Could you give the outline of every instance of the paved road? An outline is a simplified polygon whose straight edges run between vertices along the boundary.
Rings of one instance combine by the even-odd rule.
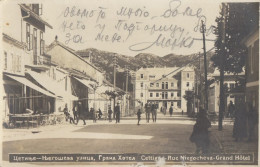
[[[136,120],[122,120],[120,124],[100,122],[94,125],[90,120],[87,126],[80,126],[70,125],[62,126],[51,131],[42,131],[36,134],[27,131],[28,134],[21,135],[20,137],[16,136],[4,140],[3,145],[3,160],[8,161],[8,153],[195,153],[195,145],[188,140],[191,133],[193,125],[193,122],[189,121],[182,121],[182,124],[177,120],[172,122],[159,120],[157,123],[144,123],[144,119],[139,127],[136,124]],[[214,138],[212,138],[212,143],[211,152],[220,152],[217,144]]]

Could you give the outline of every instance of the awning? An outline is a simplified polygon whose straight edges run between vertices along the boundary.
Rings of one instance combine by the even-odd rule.
[[[74,77],[74,78],[89,88],[89,89],[94,90],[92,85],[93,85],[95,84],[91,81],[83,79],[81,79]]]
[[[33,71],[28,71],[27,73],[32,77],[42,86],[48,90],[56,95],[64,98],[65,99],[74,100],[78,100],[78,97],[74,96],[71,94],[61,89],[64,88],[65,90],[64,86],[54,81],[50,78],[47,75],[38,73]]]
[[[50,93],[36,85],[24,77],[23,76],[19,77],[21,76],[16,76],[4,74],[7,76],[21,83],[22,84],[23,84],[41,93],[51,97],[55,97],[56,99],[56,96]]]

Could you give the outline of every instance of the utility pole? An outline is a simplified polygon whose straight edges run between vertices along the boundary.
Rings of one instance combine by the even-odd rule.
[[[203,39],[203,43],[204,59],[204,67],[205,73],[204,71],[205,75],[205,104],[204,109],[205,107],[206,112],[208,112],[208,88],[207,73],[207,65],[206,52],[205,37],[205,26],[203,20],[201,21],[202,23],[202,29]]]
[[[114,86],[113,84],[114,88],[114,92],[116,92],[116,72],[117,60],[116,53],[113,58],[113,63],[114,67],[113,65],[114,71],[114,84],[113,82]],[[114,107],[113,118],[115,118],[115,109],[116,97],[114,97],[114,104],[113,104],[114,106],[113,109]]]
[[[129,75],[129,69],[128,65],[125,66],[126,74],[126,112],[128,115],[129,109],[129,101],[128,98],[129,100],[128,93],[128,81],[129,77],[128,79]]]
[[[222,125],[223,113],[225,109],[225,105],[224,84],[224,58],[226,53],[225,50],[225,33],[226,15],[226,7],[225,3],[222,3],[223,20],[222,27],[222,44],[221,48],[222,52],[221,56],[220,73],[220,97],[219,114],[219,120],[218,129],[220,132],[223,128]]]

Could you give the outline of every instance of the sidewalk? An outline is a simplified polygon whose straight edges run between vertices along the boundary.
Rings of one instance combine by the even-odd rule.
[[[218,144],[223,153],[258,153],[258,140],[254,140],[251,142],[247,142],[247,138],[245,138],[241,141],[236,142],[234,138],[232,137],[233,129],[233,125],[224,124],[223,126],[223,130],[221,131],[218,130],[218,126],[216,125],[214,125],[211,129],[211,134],[215,137]]]

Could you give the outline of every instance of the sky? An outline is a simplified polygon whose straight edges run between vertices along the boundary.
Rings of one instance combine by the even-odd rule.
[[[54,29],[46,28],[45,36],[46,44],[50,44],[58,35],[58,40],[75,50],[80,50],[90,48],[95,48],[100,50],[112,52],[130,56],[134,56],[140,53],[149,53],[160,56],[164,56],[171,53],[181,55],[203,52],[202,32],[200,32],[201,22],[204,20],[206,32],[206,50],[211,49],[214,45],[215,36],[213,33],[213,26],[216,26],[215,19],[219,14],[221,2],[210,0],[120,0],[78,0],[74,1],[70,0],[43,0],[43,13],[42,18],[50,24]],[[7,13],[2,14],[7,16]]]
[[[219,14],[221,4],[217,1],[202,0],[198,1],[182,0],[127,0],[98,0],[84,1],[80,0],[74,1],[65,0],[65,1],[43,1],[43,18],[54,27],[46,30],[46,42],[51,43],[57,34],[59,42],[64,43],[75,50],[80,50],[88,48],[95,48],[101,50],[122,54],[130,56],[134,56],[140,53],[149,53],[162,56],[172,53],[182,55],[195,53],[203,51],[202,33],[200,32],[201,20],[205,21],[206,27],[206,39],[210,39],[206,41],[206,50],[211,49],[214,45],[215,36],[213,33],[213,26],[216,26],[215,19]]]

